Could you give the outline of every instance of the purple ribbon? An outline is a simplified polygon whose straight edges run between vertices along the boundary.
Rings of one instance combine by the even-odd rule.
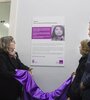
[[[68,100],[65,98],[67,98],[66,94],[69,87],[72,81],[72,76],[67,79],[60,87],[55,90],[51,92],[46,92],[46,93],[41,90],[34,80],[30,74],[27,70],[20,70],[16,69],[15,79],[17,80],[23,85],[24,89],[24,100]]]

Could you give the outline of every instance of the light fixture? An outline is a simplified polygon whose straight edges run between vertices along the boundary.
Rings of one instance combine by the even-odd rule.
[[[1,20],[0,23],[4,25],[5,27],[9,28],[9,23],[6,23],[5,20]]]
[[[3,25],[7,27],[8,29],[9,27],[9,23],[4,23]]]

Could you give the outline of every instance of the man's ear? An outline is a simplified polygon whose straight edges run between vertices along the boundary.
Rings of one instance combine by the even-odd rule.
[[[5,43],[3,41],[2,46],[3,47],[5,47]]]
[[[87,44],[90,48],[90,40]]]

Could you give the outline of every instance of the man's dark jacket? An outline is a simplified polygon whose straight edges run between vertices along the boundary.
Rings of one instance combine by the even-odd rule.
[[[20,95],[21,97],[22,91],[22,86],[18,81],[14,79],[15,71],[15,69],[21,69],[28,70],[29,68],[22,63],[19,59],[17,53],[16,54],[16,58],[12,57],[9,56],[9,54],[1,50],[0,51],[0,100],[16,100]]]

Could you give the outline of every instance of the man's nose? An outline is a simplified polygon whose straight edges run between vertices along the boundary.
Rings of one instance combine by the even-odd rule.
[[[88,32],[89,37],[90,36],[90,32]]]

